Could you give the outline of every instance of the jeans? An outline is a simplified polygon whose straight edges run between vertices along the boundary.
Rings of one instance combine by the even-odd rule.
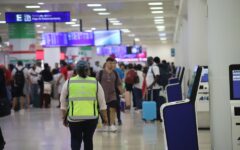
[[[32,84],[31,87],[31,100],[34,105],[34,107],[40,107],[40,98],[39,89],[39,85],[37,84]]]
[[[157,120],[160,120],[161,122],[162,118],[161,120],[160,109],[161,106],[164,102],[160,100],[160,89],[155,89],[151,90],[148,90],[148,98],[147,96],[148,100],[152,100],[156,102],[156,105],[157,109],[156,107],[157,115]]]
[[[142,109],[142,89],[135,88],[133,89],[133,93],[135,100],[137,109]]]
[[[92,120],[88,120],[81,122],[73,123],[75,122],[69,122],[69,127],[71,135],[71,149],[74,150],[80,150],[82,141],[84,142],[84,150],[93,150],[93,137],[96,127],[97,127],[98,119],[94,119]]]

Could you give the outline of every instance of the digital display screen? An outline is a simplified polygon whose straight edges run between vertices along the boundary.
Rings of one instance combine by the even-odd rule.
[[[7,23],[35,23],[40,22],[44,23],[51,22],[69,22],[71,20],[70,13],[71,12],[45,12],[41,13],[35,12],[6,12],[5,15],[5,19]]]
[[[201,82],[208,82],[208,69],[206,68],[204,68],[202,72],[203,72],[202,79],[201,77]]]
[[[233,98],[236,99],[240,99],[240,70],[232,70],[232,82],[233,94]]]
[[[115,57],[119,58],[123,58],[126,54],[126,46],[107,46],[103,47],[97,47],[97,55],[102,56],[109,56],[113,54],[115,55]]]
[[[68,35],[68,46],[90,46],[94,45],[93,33],[91,32],[69,32]]]
[[[42,40],[41,45],[44,47],[53,47],[68,46],[68,37],[67,33],[63,32],[59,32],[57,33],[43,33],[42,36]]]
[[[134,45],[132,48],[132,53],[134,54],[138,54],[142,52],[142,47],[139,45]]]
[[[93,33],[91,32],[59,32],[55,33],[43,33],[42,36],[42,40],[41,45],[44,47],[63,47],[80,46],[91,46],[94,44]]]
[[[190,98],[192,93],[193,87],[194,82],[196,77],[196,73],[198,68],[198,66],[195,66],[194,69],[192,76],[192,77],[189,84],[188,91],[187,98]]]
[[[94,31],[94,45],[97,46],[101,46],[116,45],[120,45],[121,43],[121,31],[119,30],[107,30],[103,31]]]

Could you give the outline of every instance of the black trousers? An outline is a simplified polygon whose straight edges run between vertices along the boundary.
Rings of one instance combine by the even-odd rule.
[[[97,127],[98,119],[92,119],[94,120],[89,120],[81,122],[73,123],[74,122],[69,122],[69,127],[71,135],[71,149],[74,150],[80,150],[82,141],[84,142],[84,150],[93,150],[93,137],[96,127]]]
[[[5,142],[2,134],[1,127],[0,130],[0,150],[3,150],[4,148]]]
[[[119,124],[121,121],[121,110],[120,103],[121,99],[119,95],[117,95],[117,104],[116,111],[117,117]]]

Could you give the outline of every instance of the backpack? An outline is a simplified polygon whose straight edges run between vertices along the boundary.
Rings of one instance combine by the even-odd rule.
[[[14,82],[17,87],[23,87],[25,82],[24,72],[22,71],[26,68],[23,68],[20,70],[19,71],[16,67],[16,72],[14,76]]]
[[[134,84],[135,82],[136,80],[137,82],[136,76],[137,78],[137,73],[132,69],[128,71],[126,75],[125,82],[125,83],[130,84]]]
[[[159,78],[158,82],[157,80],[158,85],[163,86],[165,88],[168,83],[169,75],[169,73],[167,69],[162,65],[158,65],[160,74]],[[152,73],[155,79],[155,75],[152,68],[151,69]]]

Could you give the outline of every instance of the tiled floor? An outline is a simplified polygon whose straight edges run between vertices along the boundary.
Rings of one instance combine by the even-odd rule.
[[[50,109],[31,109],[25,112],[24,116],[16,112],[15,115],[0,119],[0,125],[3,131],[4,136],[7,143],[5,150],[70,150],[70,136],[68,128],[63,127],[60,118],[60,111],[54,107]],[[123,125],[117,133],[110,133],[96,132],[94,138],[94,144],[95,150],[164,150],[164,146],[163,131],[160,123],[144,123],[141,119],[141,115],[135,112],[123,114]],[[199,136],[200,150],[210,150],[210,131],[200,131]]]

